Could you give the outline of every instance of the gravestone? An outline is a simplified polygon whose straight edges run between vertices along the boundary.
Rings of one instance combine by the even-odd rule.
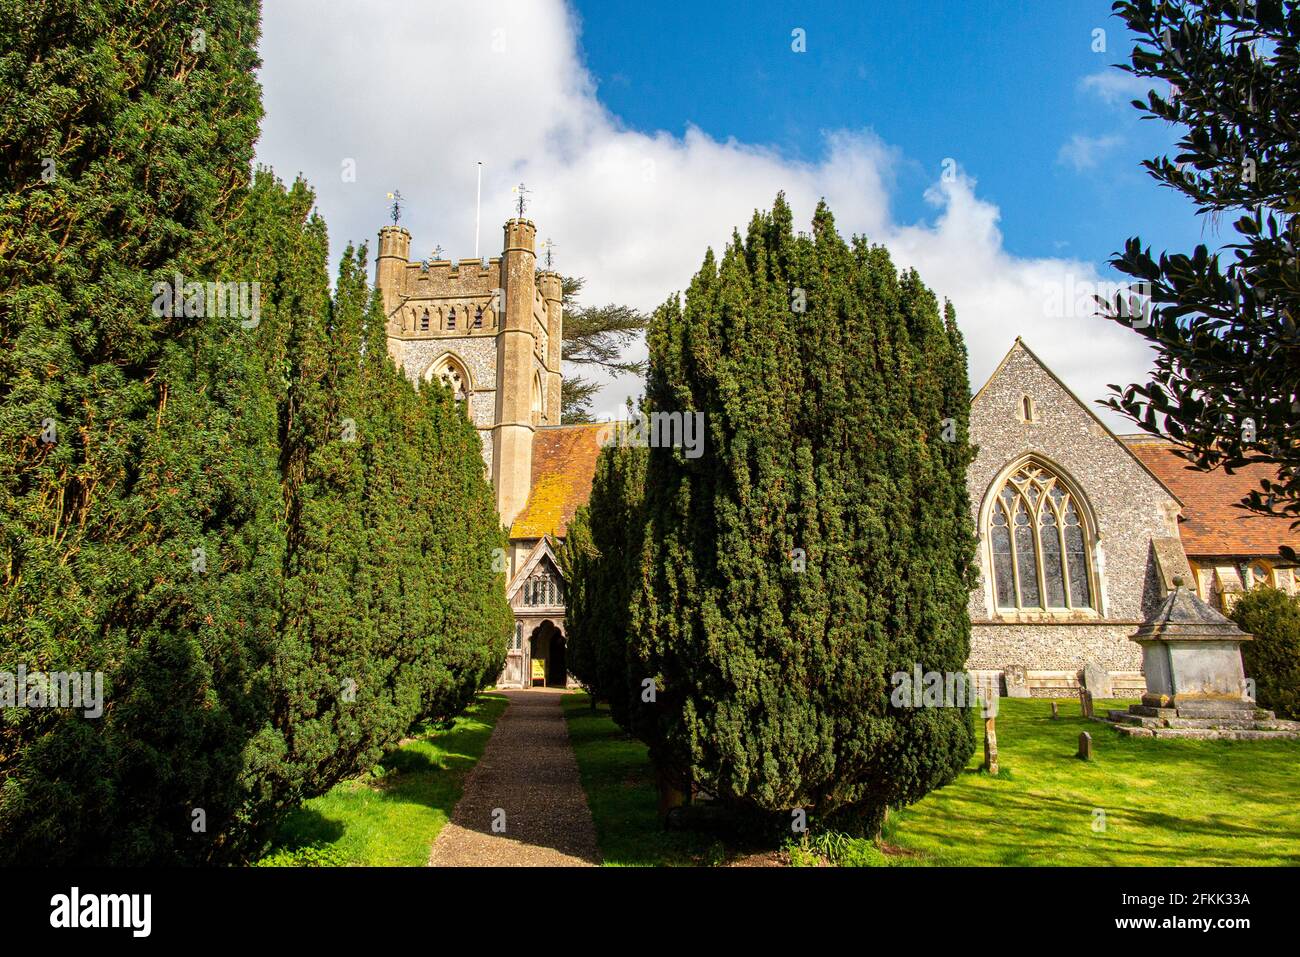
[[[995,722],[995,717],[989,717],[985,719],[984,742],[984,753],[985,757],[984,766],[990,775],[996,775],[998,771],[997,744]]]
[[[1092,740],[1091,735],[1087,732],[1081,732],[1079,736],[1079,743],[1077,757],[1083,760],[1090,760],[1092,756]]]
[[[1093,702],[1093,694],[1085,687],[1080,685],[1079,692],[1079,696],[1082,716],[1087,719],[1091,719],[1094,715]]]
[[[1083,683],[1095,699],[1109,699],[1114,697],[1112,681],[1109,671],[1095,661],[1090,661],[1085,664],[1083,675]]]
[[[1030,697],[1027,680],[1027,671],[1023,665],[1006,665],[1003,670],[1007,696],[1011,698],[1026,698]]]
[[[1057,720],[1059,717],[1059,710],[1057,701],[1051,701],[1051,716],[1053,720]]]

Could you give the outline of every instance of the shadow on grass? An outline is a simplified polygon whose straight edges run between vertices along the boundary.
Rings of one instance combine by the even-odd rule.
[[[664,828],[658,812],[658,796],[646,746],[614,725],[604,704],[592,711],[588,694],[581,693],[568,696],[564,703],[565,715],[583,786],[596,829],[602,860],[606,866],[692,866],[721,864],[739,852],[758,850],[704,831],[671,831]]]
[[[422,727],[414,729],[415,736],[384,757],[373,771],[338,784],[327,793],[311,799],[287,815],[268,858],[278,859],[312,848],[323,863],[368,866],[421,866],[427,863],[430,847],[462,794],[465,777],[481,756],[494,726],[508,703],[502,694],[483,693],[449,728]]]

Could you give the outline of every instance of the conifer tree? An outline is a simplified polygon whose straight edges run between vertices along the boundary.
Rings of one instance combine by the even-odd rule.
[[[239,861],[258,850],[285,809],[368,767],[423,717],[445,718],[459,711],[501,665],[509,623],[499,559],[504,546],[475,430],[444,388],[415,389],[388,359],[380,304],[366,284],[364,254],[345,254],[335,300],[329,297],[326,229],[303,182],[287,189],[265,170],[248,179],[261,105],[255,77],[258,3],[224,0],[147,7],[118,0],[0,4],[0,73],[12,95],[0,102],[0,338],[0,671],[102,672],[103,714],[87,717],[78,709],[13,708],[0,716],[0,861],[115,864]],[[235,283],[236,315],[214,307],[213,283]]]
[[[611,717],[621,726],[628,728],[630,699],[640,689],[631,687],[626,659],[631,605],[637,582],[643,524],[642,510],[647,452],[615,434],[597,459],[589,503],[579,509],[570,525],[559,557],[566,579],[567,667],[594,698],[609,702]]]
[[[824,203],[817,208],[811,237],[794,237],[789,208],[780,196],[771,212],[755,215],[743,240],[737,233],[718,263],[710,250],[682,300],[673,296],[651,320],[647,407],[654,413],[704,413],[706,434],[703,454],[691,459],[683,447],[651,447],[647,468],[645,541],[628,653],[633,682],[653,681],[653,699],[633,698],[632,726],[649,744],[659,771],[682,790],[695,785],[740,810],[771,813],[803,808],[875,832],[888,806],[908,803],[953,779],[973,751],[970,713],[960,708],[895,708],[890,704],[891,674],[913,671],[961,672],[970,643],[967,601],[974,541],[966,491],[968,392],[961,339],[950,307],[944,316],[915,272],[898,274],[883,247],[842,240]]]
[[[103,673],[103,714],[28,708],[7,712],[0,736],[0,855],[9,860],[129,862],[187,859],[213,846],[206,818],[223,819],[237,802],[236,776],[249,718],[247,629],[260,627],[257,611],[274,591],[275,540],[261,525],[274,510],[273,406],[246,403],[243,390],[259,388],[248,329],[199,305],[183,282],[236,278],[213,252],[247,181],[261,110],[256,79],[257,6],[233,0],[148,7],[107,0],[77,3],[51,1],[0,6],[0,79],[8,93],[0,107],[0,338],[0,659],[5,670]],[[159,308],[158,281],[168,285],[167,301],[183,309]]]
[[[275,808],[289,807],[372,765],[422,718],[444,720],[460,712],[503,664],[510,614],[496,557],[505,545],[474,426],[442,383],[427,383],[419,392],[389,359],[381,302],[366,280],[365,251],[349,247],[344,251],[327,324],[312,324],[297,337],[300,403],[293,411],[303,430],[286,444],[296,457],[286,472],[297,477],[287,491],[289,521],[284,604],[274,679],[274,720],[258,750],[276,758],[263,769],[277,790]]]

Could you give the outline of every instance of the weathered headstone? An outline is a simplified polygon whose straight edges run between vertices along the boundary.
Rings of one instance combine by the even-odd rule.
[[[1090,760],[1092,756],[1092,740],[1091,735],[1087,732],[1081,732],[1079,736],[1079,741],[1077,757],[1084,760]]]
[[[1059,717],[1059,709],[1057,701],[1051,701],[1051,716],[1053,720],[1057,720]]]
[[[1093,701],[1093,694],[1085,687],[1080,685],[1079,692],[1079,696],[1082,715],[1085,719],[1090,719],[1094,716]]]
[[[1027,681],[1027,671],[1023,665],[1006,665],[1003,670],[1007,696],[1011,698],[1029,698],[1030,694]]]
[[[995,723],[996,717],[989,717],[985,719],[984,740],[984,767],[990,775],[996,775],[998,771],[997,743]]]
[[[1083,675],[1084,686],[1090,691],[1095,699],[1109,699],[1114,697],[1111,675],[1107,669],[1094,661],[1090,661],[1085,664]]]

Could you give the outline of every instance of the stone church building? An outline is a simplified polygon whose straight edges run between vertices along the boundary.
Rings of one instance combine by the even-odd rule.
[[[1203,599],[1226,609],[1240,592],[1265,582],[1295,593],[1298,573],[1276,557],[1280,543],[1300,547],[1286,520],[1251,515],[1233,506],[1260,478],[1259,469],[1205,474],[1187,470],[1170,443],[1147,436],[1116,435],[1019,338],[972,401],[970,434],[979,451],[968,473],[969,495],[979,537],[979,585],[970,596],[972,636],[968,668],[980,677],[999,681],[1008,694],[1050,696],[1073,695],[1086,665],[1106,671],[1115,697],[1141,694],[1141,649],[1127,638],[1170,591],[1177,576],[1194,585]],[[562,300],[560,275],[537,267],[535,225],[524,218],[505,223],[502,255],[488,259],[410,261],[410,234],[398,225],[381,229],[375,275],[387,315],[389,352],[416,384],[438,377],[451,384],[479,431],[502,522],[509,530],[507,595],[516,616],[501,687],[569,684],[565,663],[565,583],[554,553],[578,507],[586,502],[606,425],[560,423]]]
[[[1127,639],[1182,578],[1200,597],[1226,611],[1242,590],[1264,582],[1295,593],[1295,570],[1278,560],[1279,544],[1300,545],[1287,520],[1254,515],[1233,507],[1263,474],[1258,468],[1230,475],[1189,470],[1170,442],[1145,435],[1115,435],[1019,338],[972,402],[970,432],[978,453],[968,472],[968,489],[979,538],[980,585],[971,594],[972,641],[968,668],[1000,680],[1009,693],[1057,697],[1075,692],[1082,668],[1093,663],[1106,671],[1115,697],[1136,696],[1144,689],[1139,645]]]
[[[389,352],[397,363],[416,384],[438,377],[450,385],[478,429],[501,520],[509,530],[508,598],[516,616],[505,668],[498,682],[501,686],[565,685],[564,584],[554,552],[577,508],[588,499],[603,426],[560,424],[562,301],[560,274],[537,268],[535,223],[521,218],[505,222],[502,255],[488,259],[410,261],[410,232],[397,225],[381,228],[375,276],[386,314]]]

